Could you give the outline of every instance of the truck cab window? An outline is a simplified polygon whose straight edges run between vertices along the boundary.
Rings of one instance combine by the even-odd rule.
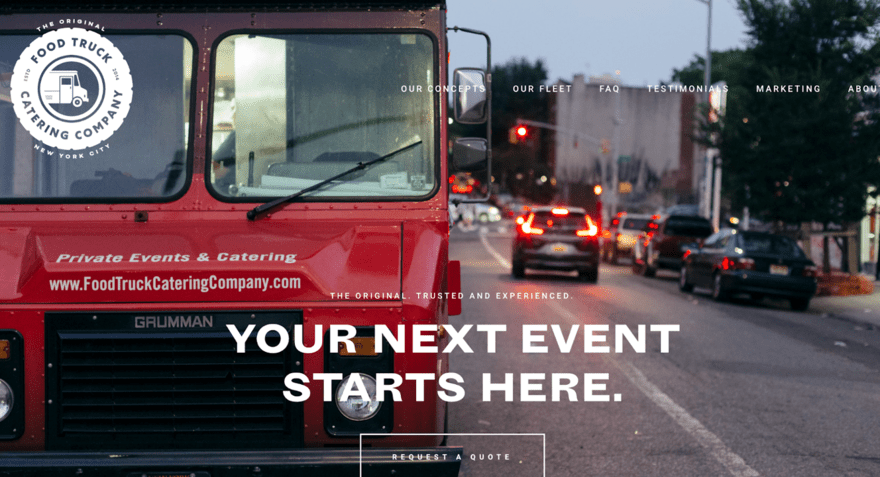
[[[427,35],[388,33],[310,34],[277,35],[235,35],[224,38],[217,47],[213,102],[211,159],[209,165],[210,186],[221,199],[278,197],[292,194],[357,165],[421,140],[417,147],[309,193],[307,197],[344,197],[359,200],[426,197],[437,187],[435,134],[438,94],[430,91],[435,82],[433,41]]]
[[[22,125],[22,120],[31,121],[32,117],[19,118],[14,109],[8,80],[21,54],[38,35],[26,34],[7,34],[0,41],[0,200],[20,202],[53,200],[86,202],[131,201],[166,201],[181,193],[188,181],[186,176],[189,139],[193,49],[190,41],[179,35],[167,34],[105,35],[121,53],[130,70],[132,81],[131,105],[127,114],[109,138],[79,150],[69,150],[44,143],[34,138]],[[100,89],[101,79],[83,62],[59,60],[59,64],[44,72],[39,80],[39,100],[51,111],[78,118],[75,122],[55,121],[46,132],[62,137],[89,136],[105,128],[100,117],[88,115],[102,94],[114,94]]]

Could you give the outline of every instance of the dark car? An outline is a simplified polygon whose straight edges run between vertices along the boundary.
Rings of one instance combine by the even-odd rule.
[[[756,300],[768,295],[790,299],[792,309],[802,311],[807,309],[811,298],[815,295],[817,270],[814,264],[791,238],[768,233],[727,230],[710,236],[702,246],[687,253],[681,264],[680,289],[685,292],[691,291],[695,286],[710,288],[715,299],[722,301],[734,294],[746,293]]]
[[[712,234],[713,230],[711,223],[703,217],[686,215],[671,215],[664,218],[656,216],[648,223],[633,248],[633,271],[644,276],[654,276],[658,269],[668,269],[679,270],[681,265],[681,259],[687,249],[696,247],[699,242]]]
[[[532,209],[525,217],[522,224],[517,225],[512,254],[512,273],[514,277],[521,278],[525,276],[525,268],[549,270],[577,270],[582,280],[593,282],[598,281],[599,253],[599,230],[594,220],[582,208],[560,207],[538,207]]]

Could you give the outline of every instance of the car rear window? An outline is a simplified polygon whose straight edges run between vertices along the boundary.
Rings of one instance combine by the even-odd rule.
[[[711,225],[707,220],[698,218],[671,218],[667,220],[664,231],[665,235],[671,235],[697,237],[707,237],[713,233]]]
[[[535,217],[532,225],[536,227],[545,228],[553,228],[563,230],[575,230],[584,228],[586,222],[586,218],[585,214],[577,213],[570,213],[567,215],[556,215],[550,212],[539,211],[535,213]]]
[[[803,258],[806,256],[795,241],[787,237],[768,235],[740,235],[740,244],[746,253],[754,253],[776,255],[788,258]]]
[[[648,223],[648,219],[644,219],[628,218],[629,219],[624,219],[623,223],[620,228],[628,229],[633,230],[643,230]]]

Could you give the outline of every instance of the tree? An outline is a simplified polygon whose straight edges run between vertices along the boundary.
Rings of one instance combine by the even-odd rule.
[[[712,58],[712,65],[711,78],[713,82],[724,81],[728,83],[737,83],[742,82],[744,73],[748,66],[750,61],[747,51],[739,49],[731,49],[729,50],[711,52]],[[687,85],[699,86],[704,84],[705,58],[696,54],[689,64],[681,69],[673,69],[672,82],[677,82]]]
[[[547,122],[549,113],[547,94],[539,91],[539,86],[545,83],[547,79],[547,72],[542,60],[538,58],[533,64],[523,57],[510,59],[505,64],[493,67],[492,83],[493,105],[493,147],[505,147],[508,143],[508,130],[515,125],[518,118]],[[515,87],[532,87],[531,91],[514,91]]]
[[[880,45],[877,34],[880,7],[876,0],[738,0],[738,6],[744,15],[751,39],[747,55],[749,60],[741,78],[734,77],[731,89],[737,88],[737,98],[728,97],[726,117],[717,129],[726,189],[735,206],[749,206],[752,213],[769,220],[793,224],[812,221],[828,224],[842,224],[863,218],[868,187],[880,183],[880,119],[877,96],[855,93],[850,86],[873,84],[871,77],[880,71]],[[814,92],[760,92],[762,88],[777,86],[811,86]]]

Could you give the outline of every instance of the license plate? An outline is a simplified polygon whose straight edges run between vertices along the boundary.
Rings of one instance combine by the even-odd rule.
[[[555,244],[551,244],[551,251],[554,253],[565,253],[569,252],[569,246],[565,244],[559,243]]]
[[[770,267],[770,273],[776,275],[788,275],[789,271],[788,267],[784,265],[779,265],[771,264]]]

